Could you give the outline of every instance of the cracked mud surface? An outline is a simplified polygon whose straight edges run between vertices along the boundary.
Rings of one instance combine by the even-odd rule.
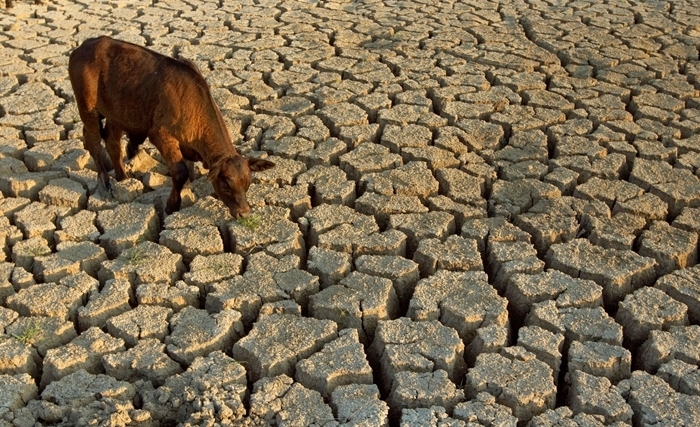
[[[697,266],[700,223],[700,13],[695,2],[571,1],[60,1],[40,5],[17,1],[0,14],[0,272],[0,426],[90,425],[391,426],[631,426],[700,424],[700,270]],[[253,211],[246,221],[236,221],[215,197],[201,163],[192,164],[181,211],[166,216],[163,206],[170,190],[169,172],[156,148],[148,143],[126,164],[130,175],[107,196],[98,186],[93,162],[82,143],[82,129],[67,72],[68,54],[85,39],[105,34],[195,62],[205,77],[240,153],[274,160],[276,168],[255,174],[248,195]]]

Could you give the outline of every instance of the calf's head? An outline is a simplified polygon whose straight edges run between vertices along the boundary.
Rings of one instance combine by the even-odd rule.
[[[231,214],[235,219],[246,215],[251,210],[246,197],[246,193],[251,183],[251,172],[257,172],[266,170],[272,168],[275,164],[267,160],[259,159],[247,158],[243,156],[237,155],[233,157],[227,158],[212,167],[208,175],[208,179],[212,184],[218,197],[229,209]]]

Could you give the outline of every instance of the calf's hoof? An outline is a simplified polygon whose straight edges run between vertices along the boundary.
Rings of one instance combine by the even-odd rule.
[[[106,195],[113,196],[113,188],[109,175],[106,175],[106,177],[100,177],[98,180],[98,191]]]
[[[177,200],[176,202],[171,202],[170,198],[165,207],[165,212],[168,216],[174,212],[179,211],[181,204],[181,200]]]

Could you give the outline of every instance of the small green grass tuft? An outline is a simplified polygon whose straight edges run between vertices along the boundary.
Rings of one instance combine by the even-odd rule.
[[[143,262],[147,259],[146,249],[140,246],[136,246],[127,250],[125,253],[125,257],[127,261],[131,264],[139,264]]]
[[[217,274],[222,275],[229,272],[231,268],[229,264],[225,262],[221,261],[220,262],[216,262],[211,264],[209,268],[215,272]]]
[[[30,251],[31,255],[35,257],[48,255],[45,250],[45,248],[38,246],[33,247],[29,248],[29,253]]]
[[[260,216],[256,215],[251,215],[243,217],[242,217],[237,220],[237,223],[241,225],[250,229],[254,229],[258,227],[262,224],[262,219]]]
[[[20,342],[25,345],[31,344],[41,331],[41,328],[38,321],[37,323],[36,321],[31,324],[20,334],[13,334],[12,336]]]

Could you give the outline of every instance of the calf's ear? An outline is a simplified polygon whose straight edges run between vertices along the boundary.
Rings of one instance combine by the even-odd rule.
[[[275,166],[275,163],[264,159],[250,158],[249,157],[248,162],[249,167],[252,172],[259,172],[264,171],[270,169]]]
[[[210,182],[214,181],[217,177],[221,169],[221,167],[220,165],[216,165],[218,166],[214,166],[211,170],[210,168],[207,178]]]

